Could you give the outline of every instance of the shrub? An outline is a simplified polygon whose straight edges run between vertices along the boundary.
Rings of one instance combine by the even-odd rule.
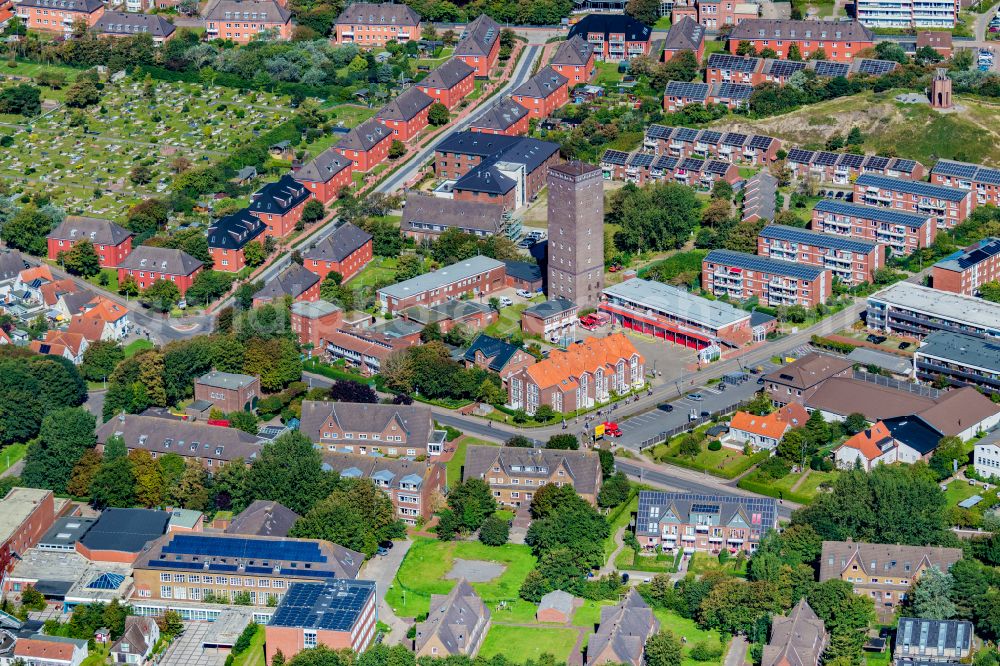
[[[782,478],[791,472],[791,466],[787,461],[777,456],[770,457],[758,467],[758,475],[761,480],[776,480]]]
[[[707,447],[709,451],[717,451],[721,450],[722,446],[721,442],[718,440],[714,440],[709,443]]]
[[[507,543],[509,536],[509,526],[507,522],[495,516],[489,516],[483,523],[479,532],[479,539],[482,544],[489,546],[500,546]]]
[[[706,641],[700,641],[691,648],[690,657],[695,660],[700,662],[717,661],[722,655],[722,651],[721,646],[712,646]]]

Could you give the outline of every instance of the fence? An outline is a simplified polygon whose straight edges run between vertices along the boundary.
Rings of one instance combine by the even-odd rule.
[[[707,416],[700,415],[686,423],[662,432],[640,443],[639,450],[642,451],[650,447],[666,442],[671,438],[686,431],[694,429],[703,424],[711,421],[721,416],[730,414],[749,404],[750,401],[740,401],[729,406],[711,413]]]
[[[915,395],[936,399],[940,396],[941,391],[930,386],[903,381],[881,375],[855,370],[853,374],[854,379],[901,391],[905,391]]]

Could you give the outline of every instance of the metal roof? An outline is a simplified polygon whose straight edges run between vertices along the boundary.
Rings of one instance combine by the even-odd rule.
[[[402,299],[412,295],[443,287],[458,281],[470,278],[495,269],[505,267],[502,262],[483,256],[476,256],[426,274],[421,275],[399,283],[382,288],[379,293],[393,298]]]
[[[617,298],[641,306],[680,316],[707,328],[715,330],[750,318],[751,314],[727,303],[709,300],[670,285],[638,278],[633,278],[619,284],[606,287],[603,292],[608,298]]]
[[[1000,336],[1000,304],[996,304],[977,298],[954,293],[941,291],[907,282],[898,282],[868,297],[869,303],[884,303],[895,307],[919,312],[989,331],[996,331]]]
[[[803,265],[796,263],[767,258],[745,253],[726,250],[716,249],[709,252],[704,259],[704,262],[781,275],[799,279],[812,280],[818,277],[824,272],[824,268]]]
[[[764,227],[758,236],[766,238],[783,240],[791,242],[808,244],[817,247],[847,251],[867,254],[877,247],[877,243],[831,234],[823,233],[784,225],[772,224]]]
[[[921,182],[887,177],[874,174],[867,173],[860,176],[856,182],[856,186],[867,187],[874,187],[907,193],[919,196],[931,197],[951,201],[960,201],[970,195],[969,191],[955,189],[948,187]]]

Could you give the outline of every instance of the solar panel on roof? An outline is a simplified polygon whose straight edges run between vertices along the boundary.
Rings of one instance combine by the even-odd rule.
[[[822,272],[821,268],[784,261],[777,260],[744,253],[726,250],[711,250],[703,261],[729,266],[739,267],[748,270],[770,273],[801,279],[812,280]]]
[[[728,162],[717,160],[709,160],[706,170],[709,173],[721,175],[725,175],[728,171],[731,164]]]
[[[796,72],[802,70],[806,67],[806,63],[793,61],[781,60],[772,61],[770,72],[773,76],[784,77],[790,76]]]
[[[731,132],[724,135],[722,142],[724,145],[737,146],[742,146],[746,144],[749,135]]]
[[[713,53],[710,57],[708,63],[708,67],[712,68],[743,72],[754,72],[760,59],[752,57],[742,57],[729,54]]]
[[[692,504],[691,511],[697,513],[718,513],[720,510],[720,506],[717,504],[702,504],[696,503]]]
[[[913,194],[920,196],[943,199],[947,201],[959,201],[969,195],[967,191],[929,183],[886,177],[874,174],[863,174],[855,183],[863,187],[876,187]]]
[[[905,173],[910,173],[914,170],[916,163],[914,160],[896,159],[892,163],[892,169]]]
[[[177,534],[160,551],[165,554],[192,555],[243,558],[256,558],[272,560],[291,560],[303,562],[325,562],[326,558],[315,542],[282,541],[248,538],[217,537]]]
[[[650,154],[637,153],[629,160],[628,165],[638,167],[647,167],[651,165],[655,156]]]
[[[809,164],[812,160],[815,153],[814,152],[797,148],[789,150],[787,157],[788,161],[795,163],[805,164]]]
[[[845,63],[834,62],[830,61],[816,61],[815,72],[818,76],[825,76],[829,77],[846,76],[849,72],[849,65]]]
[[[627,164],[628,158],[629,156],[627,152],[607,149],[601,159],[601,162],[606,164],[619,165],[623,166]]]
[[[678,128],[673,138],[676,140],[687,142],[692,142],[697,138],[699,131],[691,128]]]
[[[693,83],[674,81],[669,81],[665,92],[666,96],[703,101],[706,97],[708,92],[708,84],[702,83]]]
[[[689,157],[684,159],[679,168],[687,170],[697,171],[701,171],[704,164],[704,160]]]
[[[985,168],[981,168],[976,171],[975,180],[980,182],[992,184],[1000,184],[1000,170]]]
[[[842,236],[803,229],[784,225],[771,224],[766,226],[760,233],[760,237],[807,244],[826,249],[832,249],[866,253],[870,252],[876,245],[875,243]]]
[[[975,175],[978,168],[977,165],[941,160],[936,163],[932,170],[933,173],[948,176],[952,176],[962,178],[971,178]]]
[[[911,227],[918,228],[928,222],[929,217],[894,210],[889,208],[877,207],[824,199],[817,203],[814,210],[855,217],[861,219],[868,219]]]
[[[864,161],[864,156],[848,153],[844,153],[840,158],[837,164],[844,167],[858,169],[861,167]]]
[[[742,100],[749,99],[753,92],[753,87],[747,84],[722,83],[720,87],[718,96],[725,99]]]
[[[654,139],[668,139],[673,131],[672,127],[655,124],[647,128],[646,137]]]
[[[698,142],[714,145],[719,143],[722,137],[722,133],[717,131],[708,130],[704,130],[698,138]]]
[[[819,151],[814,155],[813,163],[822,166],[831,166],[836,164],[839,158],[839,154],[825,151]]]
[[[862,73],[874,76],[881,76],[895,70],[899,63],[892,61],[869,59],[861,59],[858,66],[858,71]]]
[[[754,135],[751,139],[749,145],[752,148],[764,150],[768,149],[773,141],[772,137],[760,135]]]
[[[651,167],[655,169],[665,170],[671,170],[676,167],[676,166],[680,159],[670,156],[662,155],[657,157]]]
[[[888,158],[880,156],[872,156],[868,157],[864,165],[865,169],[877,170],[882,171],[887,167],[890,161]]]

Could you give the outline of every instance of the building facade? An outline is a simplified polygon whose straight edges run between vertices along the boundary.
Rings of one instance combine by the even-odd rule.
[[[261,394],[260,378],[249,375],[212,371],[195,380],[194,389],[195,400],[205,400],[226,414],[241,411],[255,411],[257,402]]]
[[[983,284],[1000,280],[1000,238],[986,238],[962,250],[957,251],[934,265],[932,269],[932,284],[935,289],[971,296],[978,296],[980,288]]]
[[[777,500],[770,498],[753,498],[740,495],[707,495],[653,491],[640,491],[635,531],[639,543],[645,550],[658,552],[717,553],[725,549],[733,553],[739,552],[752,553],[768,530],[777,529]]]
[[[417,12],[405,4],[357,2],[347,5],[334,24],[335,39],[338,44],[356,44],[361,47],[383,47],[390,42],[403,43],[421,38],[421,18]]]
[[[447,483],[445,466],[441,464],[350,453],[332,452],[328,450],[323,453],[324,465],[337,471],[342,478],[368,478],[391,499],[397,518],[409,525],[415,526],[421,518],[428,521],[433,517],[437,501],[444,496]]]
[[[377,294],[382,312],[393,314],[415,305],[430,306],[440,305],[450,300],[459,299],[467,294],[473,298],[488,298],[490,294],[504,288],[505,265],[501,262],[482,256],[477,256],[450,266],[380,289]]]
[[[599,457],[592,451],[580,451],[470,445],[467,450],[463,480],[479,479],[488,484],[495,499],[502,506],[517,507],[529,505],[538,489],[549,484],[560,486],[570,485],[584,499],[594,505],[602,484],[602,476]]]
[[[380,110],[376,116],[377,120],[391,129],[394,137],[400,141],[407,142],[417,136],[428,124],[429,107],[434,103],[434,99],[418,88],[410,88]]]
[[[303,267],[323,279],[332,271],[341,274],[343,284],[347,282],[358,274],[373,258],[373,236],[347,221],[337,227],[333,232],[318,243],[312,246],[303,253]]]
[[[623,14],[589,14],[573,25],[568,34],[569,39],[579,36],[593,46],[596,59],[600,61],[617,62],[626,61],[637,56],[649,56],[652,32],[650,28],[630,16]]]
[[[874,32],[857,22],[768,19],[753,19],[744,21],[734,28],[729,36],[729,51],[736,55],[740,42],[749,42],[757,53],[768,47],[776,52],[779,59],[786,59],[792,43],[797,45],[802,58],[807,58],[821,48],[829,61],[850,62],[860,52],[874,47]]]
[[[801,305],[808,308],[825,302],[832,293],[832,275],[828,269],[726,250],[713,250],[703,259],[702,278],[702,287],[718,296],[728,296],[737,300],[745,300],[756,296],[761,303],[771,306],[786,305]]]
[[[115,268],[132,252],[132,232],[108,220],[87,217],[67,216],[47,237],[47,255],[49,260],[57,261],[60,253],[67,252],[77,243],[83,240],[89,241],[97,254],[101,268]]]
[[[473,92],[476,72],[475,67],[468,64],[462,59],[455,57],[447,61],[432,71],[422,80],[416,84],[416,88],[434,100],[444,105],[450,110],[455,108]]]
[[[945,160],[939,160],[931,170],[930,183],[975,192],[975,205],[990,204],[996,205],[1000,204],[1000,170],[975,164]]]
[[[335,200],[343,189],[351,187],[353,170],[351,160],[345,157],[333,147],[327,149],[305,164],[293,168],[293,176],[296,181],[304,185],[316,199],[325,205]]]
[[[250,213],[263,221],[267,226],[266,236],[280,238],[289,235],[300,221],[305,204],[312,195],[310,190],[287,173],[280,180],[269,183],[253,194],[251,203],[248,209]]]
[[[454,51],[454,57],[474,68],[476,78],[488,78],[499,57],[501,26],[489,16],[482,14],[469,23]]]
[[[253,1],[231,0],[221,0],[211,8],[205,19],[206,33],[210,39],[220,39],[231,40],[238,44],[246,44],[259,36],[266,36],[280,40],[290,40],[292,36],[291,11],[275,0],[259,0]]]
[[[393,139],[393,130],[380,122],[376,119],[372,118],[353,128],[339,141],[335,144],[334,149],[344,158],[350,161],[352,172],[368,172],[387,158]]]
[[[548,246],[548,298],[567,298],[580,307],[594,307],[600,302],[604,274],[603,181],[599,167],[579,162],[571,162],[550,167],[548,178],[549,197],[548,216],[549,241]]]
[[[258,240],[262,242],[267,226],[260,218],[252,214],[245,208],[236,213],[220,218],[213,223],[207,232],[209,253],[213,260],[213,269],[228,272],[240,272],[246,265],[244,250],[248,243]]]
[[[939,229],[952,228],[966,220],[974,208],[972,192],[925,183],[868,174],[864,174],[854,182],[854,201],[860,203],[933,216]]]
[[[868,302],[866,323],[870,329],[919,339],[936,331],[948,331],[989,338],[1000,338],[1000,305],[976,298],[937,290],[915,284],[903,282],[892,285],[870,296]]]
[[[365,580],[336,580],[320,582],[293,582],[265,626],[265,653],[267,662],[271,663],[278,652],[289,660],[301,651],[322,645],[332,650],[349,649],[358,654],[364,651],[375,638],[377,622],[376,582]]]
[[[854,285],[873,281],[874,272],[883,265],[884,253],[875,242],[847,239],[836,235],[804,230],[796,227],[770,224],[766,226],[758,236],[757,255],[785,261],[796,262],[829,270],[834,278],[847,285]]]
[[[437,456],[443,451],[443,431],[435,430],[430,408],[425,405],[401,405],[336,402],[305,400],[303,404],[300,431],[315,443],[333,452],[366,454],[375,453],[395,457]]]
[[[192,257],[182,250],[144,246],[138,246],[118,266],[118,280],[120,285],[129,277],[134,279],[140,290],[144,290],[157,281],[163,280],[173,282],[182,296],[191,285],[203,266],[202,262]]]
[[[74,23],[81,21],[85,22],[88,28],[93,27],[104,14],[105,6],[101,0],[22,0],[15,5],[15,13],[27,29],[31,30],[68,35],[72,34]]]
[[[933,216],[928,213],[908,213],[897,210],[832,200],[822,199],[813,210],[811,227],[813,231],[871,242],[887,247],[893,255],[907,256],[922,248],[929,247],[936,237],[938,227]]]
[[[972,386],[988,395],[1000,393],[1000,342],[976,336],[942,330],[929,334],[923,339],[913,355],[914,376],[920,381],[936,384],[944,380],[949,386]]]
[[[567,79],[569,87],[588,83],[595,72],[596,57],[593,46],[580,35],[576,35],[561,43],[557,49],[550,63],[551,68]]]

